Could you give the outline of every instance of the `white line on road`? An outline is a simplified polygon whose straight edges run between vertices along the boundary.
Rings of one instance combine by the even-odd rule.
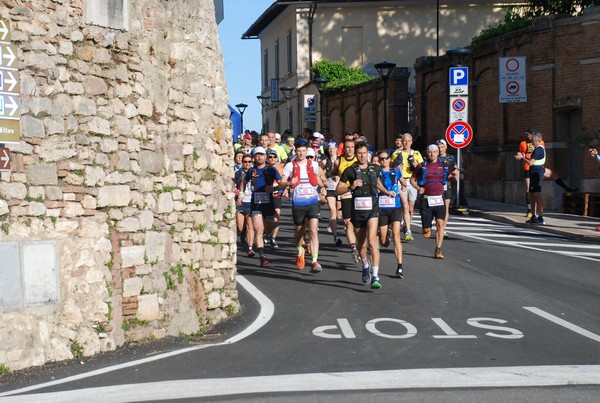
[[[468,368],[416,369],[301,374],[232,378],[183,380],[123,385],[19,396],[14,396],[2,401],[9,402],[42,401],[46,403],[62,403],[88,401],[102,401],[103,403],[186,399],[206,397],[267,393],[271,394],[297,392],[422,389],[457,388],[542,387],[557,386],[600,385],[600,365],[564,365],[557,366],[469,367]]]
[[[597,342],[600,342],[600,336],[569,322],[535,307],[522,307],[525,309],[533,313],[554,323],[564,327],[570,330],[583,336],[591,339]]]
[[[258,316],[251,325],[238,334],[220,343],[201,345],[191,347],[160,354],[150,357],[120,364],[52,381],[6,392],[0,393],[0,397],[9,396],[67,383],[135,366],[141,365],[206,348],[231,344],[239,341],[249,336],[261,328],[269,322],[274,313],[274,306],[271,300],[267,297],[243,276],[238,274],[236,277],[238,283],[250,293],[259,303],[261,308]],[[114,387],[119,389],[119,386]]]

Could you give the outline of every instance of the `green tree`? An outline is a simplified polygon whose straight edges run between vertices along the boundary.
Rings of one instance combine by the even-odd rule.
[[[332,80],[323,86],[323,93],[328,94],[340,91],[343,91],[352,86],[358,84],[371,80],[372,78],[357,67],[347,67],[343,61],[336,61],[320,60],[313,64],[314,77],[322,77]]]
[[[600,0],[526,0],[527,5],[519,6],[511,6],[506,8],[506,13],[503,21],[497,25],[486,28],[478,35],[472,39],[471,44],[476,44],[488,39],[529,26],[536,17],[561,14],[565,14],[574,16],[581,15],[588,8],[600,5]]]

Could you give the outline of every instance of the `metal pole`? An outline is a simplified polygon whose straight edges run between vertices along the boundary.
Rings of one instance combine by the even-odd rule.
[[[388,126],[387,117],[387,78],[384,82],[383,94],[384,96],[384,146],[387,151],[388,148],[388,143],[387,124]]]
[[[460,208],[460,187],[461,167],[461,148],[457,148],[457,164],[459,172],[459,174],[456,183],[457,183],[456,202],[455,208],[457,209]]]

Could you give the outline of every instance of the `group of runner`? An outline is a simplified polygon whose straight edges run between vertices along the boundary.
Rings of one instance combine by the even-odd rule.
[[[379,277],[380,245],[387,248],[392,241],[397,263],[395,275],[399,278],[404,277],[402,239],[412,242],[411,221],[415,204],[419,199],[423,234],[427,239],[431,236],[432,221],[436,224],[434,259],[444,259],[441,251],[452,193],[448,181],[459,176],[455,159],[446,153],[447,144],[442,139],[428,146],[425,159],[419,152],[412,149],[412,136],[407,133],[396,136],[394,149],[374,152],[364,138],[355,133],[347,133],[342,144],[323,143],[323,138],[316,134],[308,139],[300,138],[288,146],[292,157],[283,165],[274,141],[260,143],[249,152],[245,143],[243,153],[236,153],[236,166],[240,166],[235,175],[238,227],[242,242],[248,246],[248,256],[259,255],[261,267],[270,264],[265,255],[265,243],[278,247],[276,240],[282,197],[291,197],[297,269],[304,270],[307,254],[311,257],[310,272],[317,273],[323,269],[319,261],[319,224],[321,205],[326,205],[329,211],[329,230],[337,247],[342,245],[337,223],[339,219],[343,219],[347,239],[354,262],[362,264],[362,281],[375,289],[382,288]]]

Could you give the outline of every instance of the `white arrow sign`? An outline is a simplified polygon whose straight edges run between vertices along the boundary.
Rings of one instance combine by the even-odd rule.
[[[5,169],[9,167],[10,167],[10,154],[8,150],[3,148],[0,148],[0,169]]]
[[[5,42],[9,42],[10,40],[9,34],[10,30],[8,24],[5,20],[0,19],[0,41]]]
[[[18,83],[19,85],[19,75],[18,71],[0,70],[0,92],[8,92],[18,94],[20,89]]]
[[[18,96],[14,95],[8,95],[0,94],[0,117],[18,119],[20,118],[20,113],[19,100]]]
[[[16,62],[17,56],[16,58],[17,49],[15,45],[0,44],[0,67],[16,69],[16,65],[15,60]]]

